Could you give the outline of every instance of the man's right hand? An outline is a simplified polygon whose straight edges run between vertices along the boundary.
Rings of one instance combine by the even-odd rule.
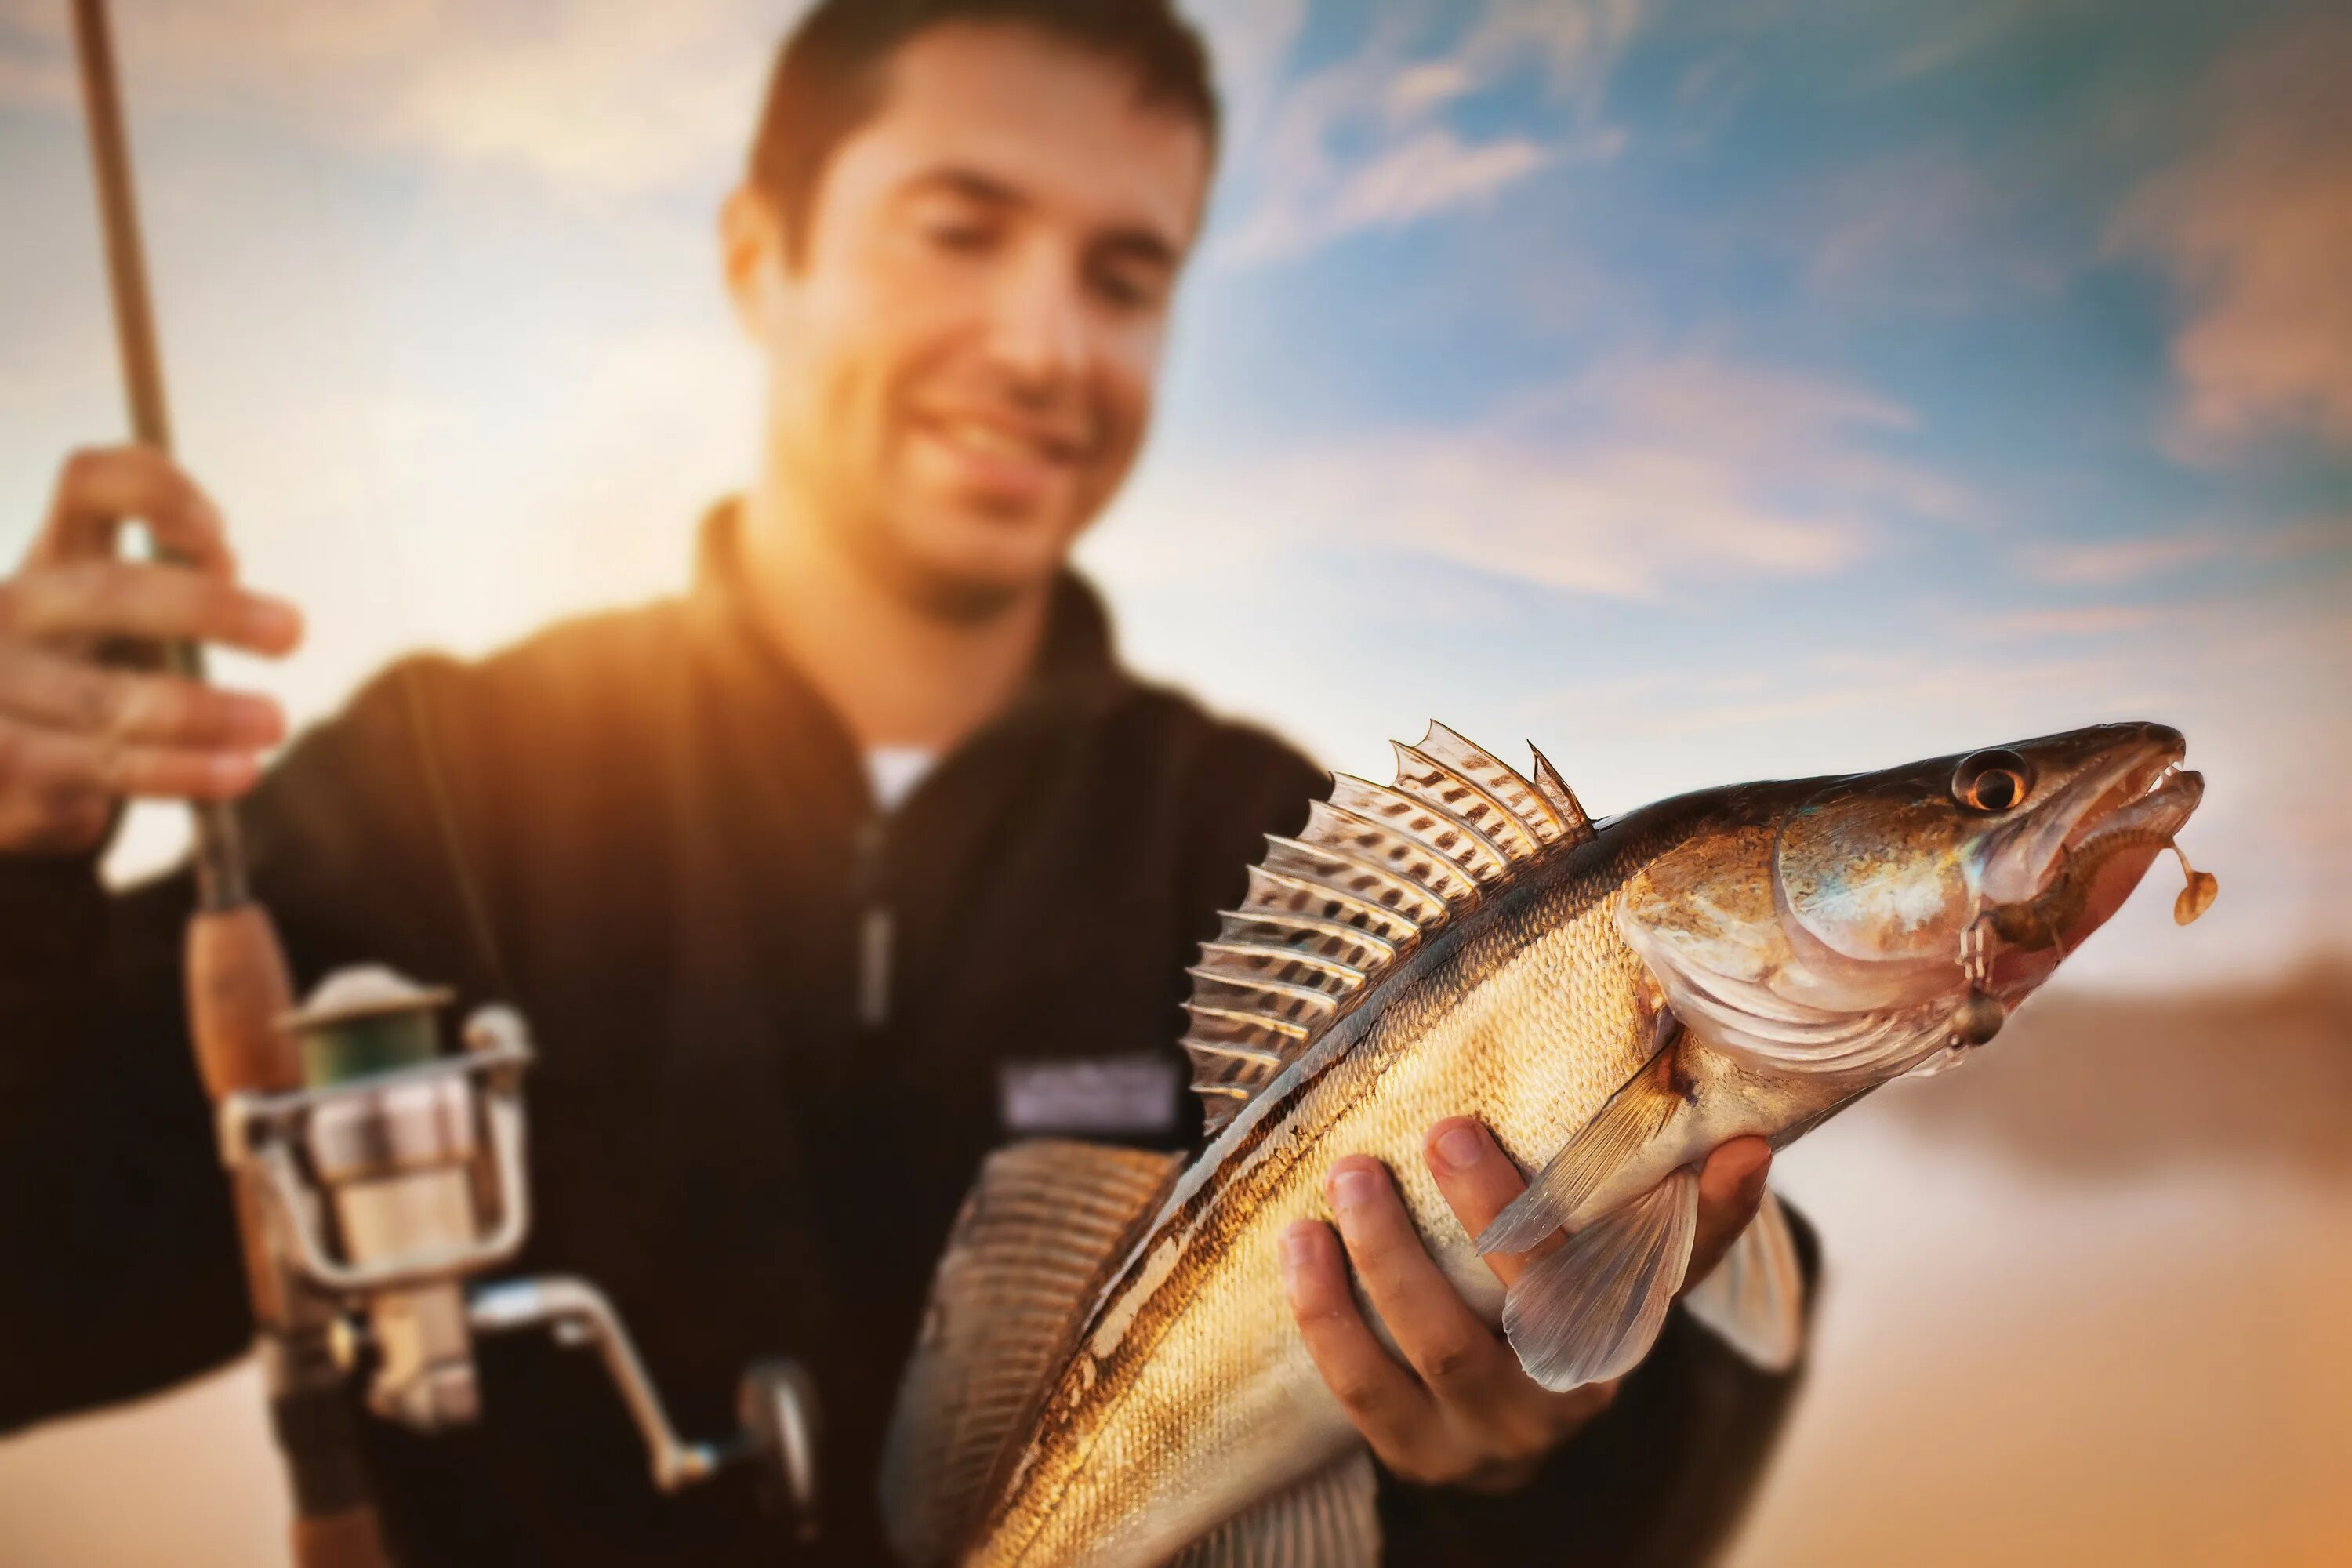
[[[102,651],[131,642],[185,640],[223,644],[274,657],[291,651],[301,637],[300,616],[290,604],[239,588],[223,521],[214,504],[169,458],[147,447],[126,447],[80,451],[64,463],[47,517],[15,576],[0,581],[0,853],[74,853],[96,847],[124,797],[228,799],[246,792],[258,777],[260,752],[282,738],[286,722],[279,706],[268,696],[219,689],[163,673],[103,663]],[[121,523],[142,520],[158,542],[187,559],[187,566],[126,562],[115,551]]]

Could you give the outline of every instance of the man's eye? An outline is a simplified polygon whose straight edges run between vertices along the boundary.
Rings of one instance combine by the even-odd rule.
[[[1109,268],[1097,268],[1094,274],[1092,286],[1096,293],[1107,303],[1122,310],[1144,309],[1157,301],[1160,289],[1156,280]]]
[[[926,232],[929,240],[936,247],[952,252],[968,254],[982,252],[992,245],[995,236],[992,226],[979,224],[951,223],[932,225]]]

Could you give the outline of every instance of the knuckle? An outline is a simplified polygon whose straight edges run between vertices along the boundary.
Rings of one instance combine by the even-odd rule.
[[[83,729],[95,732],[122,735],[130,733],[137,723],[137,683],[131,678],[110,679],[98,671],[88,671],[80,679],[77,706]]]
[[[1303,1329],[1311,1331],[1324,1331],[1344,1324],[1347,1316],[1342,1309],[1330,1300],[1318,1298],[1296,1303],[1293,1314]]]
[[[73,583],[78,586],[93,619],[102,624],[110,625],[121,619],[131,606],[133,595],[133,580],[128,569],[111,562],[74,568]]]
[[[138,721],[136,689],[128,679],[110,679],[99,671],[84,668],[65,677],[69,685],[66,705],[77,728],[92,734],[119,736],[128,733]]]
[[[1447,1461],[1421,1445],[1397,1447],[1381,1454],[1381,1460],[1396,1478],[1409,1485],[1422,1487],[1437,1487],[1450,1485],[1466,1473],[1466,1467]]]
[[[119,458],[115,448],[86,446],[70,450],[61,464],[59,471],[59,489],[63,494],[75,495],[102,481],[108,468]]]
[[[1347,1410],[1360,1418],[1377,1417],[1388,1405],[1386,1391],[1375,1379],[1360,1374],[1340,1376],[1333,1382],[1333,1393]]]
[[[127,792],[132,755],[119,735],[102,733],[94,738],[90,757],[89,769],[93,782],[100,790],[109,795],[120,795]]]
[[[1452,1333],[1442,1337],[1434,1343],[1424,1348],[1420,1363],[1424,1377],[1433,1384],[1459,1384],[1483,1363],[1485,1347],[1465,1334]]]

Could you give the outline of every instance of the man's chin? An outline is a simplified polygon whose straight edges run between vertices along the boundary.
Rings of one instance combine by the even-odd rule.
[[[1045,519],[962,515],[932,519],[892,531],[892,577],[910,604],[940,619],[984,623],[1045,594],[1065,566],[1069,542],[1077,531]]]
[[[915,572],[903,586],[909,603],[931,618],[966,625],[982,625],[995,620],[1028,599],[1037,591],[1038,584],[1007,582],[943,571]]]
[[[901,595],[910,605],[935,618],[966,624],[987,623],[1046,593],[1064,564],[1062,552],[942,552],[903,549],[897,552],[892,576]]]

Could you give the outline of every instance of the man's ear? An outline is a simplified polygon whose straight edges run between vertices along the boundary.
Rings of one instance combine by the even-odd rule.
[[[771,198],[746,183],[733,189],[721,205],[719,226],[724,277],[740,328],[753,341],[764,342],[770,335],[786,262],[782,221]]]

